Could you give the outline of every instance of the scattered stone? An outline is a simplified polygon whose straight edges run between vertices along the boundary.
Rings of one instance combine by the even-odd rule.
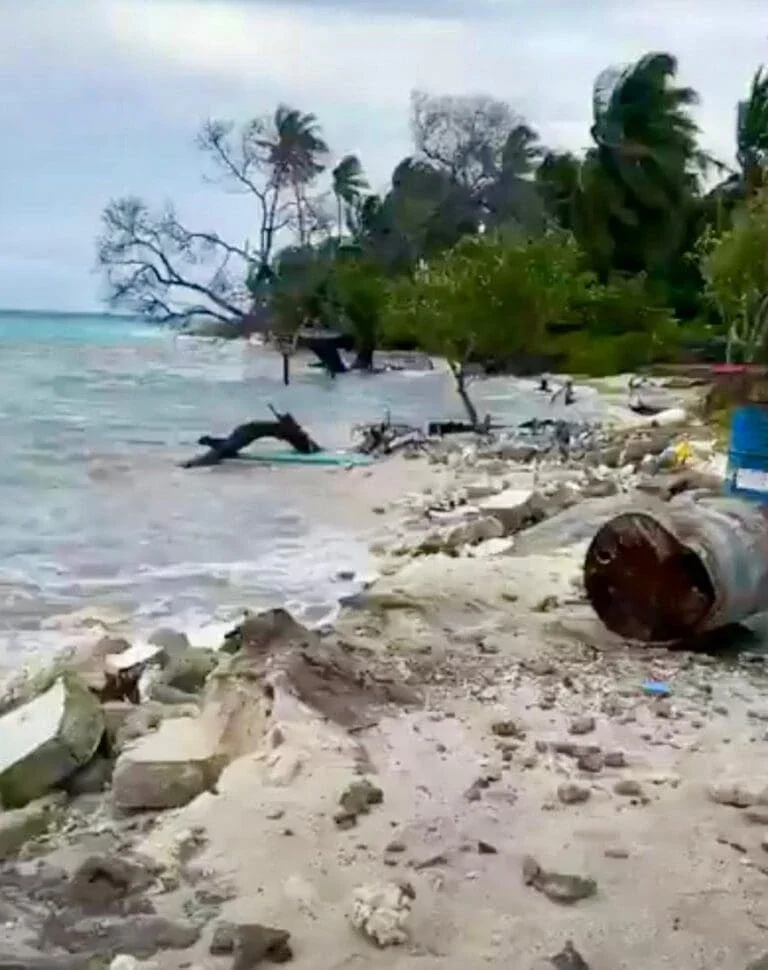
[[[359,815],[369,813],[371,806],[381,804],[384,798],[382,789],[374,785],[367,778],[350,784],[341,795],[339,801],[341,808],[333,817],[339,828],[350,828],[354,826]]]
[[[641,784],[637,781],[633,779],[621,779],[615,783],[613,790],[616,794],[623,797],[636,798],[641,798],[645,795]]]
[[[585,803],[591,797],[591,793],[588,787],[572,782],[565,782],[560,785],[557,790],[558,799],[564,804],[568,805]]]
[[[551,594],[542,598],[533,608],[535,612],[546,613],[550,612],[554,609],[556,609],[559,604],[557,596]]]
[[[233,926],[232,949],[224,952],[233,952],[232,970],[252,970],[264,962],[281,964],[293,960],[293,952],[289,944],[290,932],[283,930],[255,924],[242,924]]]
[[[68,674],[61,677],[43,694],[0,717],[0,803],[7,808],[18,808],[45,794],[89,761],[98,747],[105,726],[98,700],[77,676]]]
[[[600,751],[584,754],[578,757],[577,762],[577,767],[581,770],[590,773],[597,774],[601,772],[605,764],[605,760],[603,755]]]
[[[491,730],[493,734],[501,738],[515,738],[521,740],[525,739],[526,735],[525,731],[519,723],[511,719],[494,721],[491,726]]]
[[[538,763],[538,757],[535,752],[530,752],[523,755],[520,760],[520,764],[523,769],[532,769],[536,767]]]
[[[116,857],[102,856],[92,856],[85,860],[73,874],[68,886],[67,894],[69,902],[89,914],[108,913],[121,908],[127,898],[132,895],[148,889],[154,883],[154,876],[145,868]]]
[[[413,887],[407,882],[392,882],[358,887],[353,894],[351,911],[349,917],[351,925],[379,947],[385,947],[404,944],[409,939],[405,927],[411,912],[415,893]]]
[[[622,860],[629,858],[629,852],[626,848],[618,846],[613,847],[609,847],[605,849],[604,854],[606,858]]]
[[[122,752],[115,767],[112,790],[115,805],[122,810],[161,809],[180,807],[214,785],[223,766],[216,750],[215,739],[200,721],[189,718],[175,718],[163,721],[157,731],[138,740]]]
[[[604,754],[604,766],[610,768],[621,768],[626,767],[626,758],[623,751],[611,751]]]
[[[571,941],[568,941],[562,951],[554,956],[548,961],[555,970],[590,970],[589,965],[574,947]]]
[[[62,809],[65,799],[63,793],[55,793],[34,801],[19,809],[0,812],[0,861],[8,859],[17,854],[24,844],[44,833],[57,818]]]
[[[497,848],[492,844],[482,840],[479,840],[477,845],[478,853],[482,855],[498,854]]]
[[[565,904],[572,904],[595,895],[597,891],[597,884],[594,879],[568,874],[560,874],[543,870],[534,858],[527,855],[523,861],[523,875],[524,883],[536,889],[554,902]]]
[[[740,808],[748,808],[760,802],[761,792],[752,784],[740,781],[732,781],[728,782],[716,782],[709,786],[708,793],[710,798],[714,803]]]
[[[390,853],[402,853],[406,851],[407,847],[405,843],[401,840],[393,840],[386,845],[385,852]]]
[[[595,730],[596,724],[595,718],[591,716],[581,716],[574,719],[569,726],[569,733],[573,735],[585,735]]]

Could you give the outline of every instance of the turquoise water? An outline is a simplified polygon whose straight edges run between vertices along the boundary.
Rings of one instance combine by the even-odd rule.
[[[461,413],[445,374],[347,375],[333,382],[317,370],[298,367],[290,388],[282,387],[279,358],[243,343],[214,343],[182,338],[135,321],[110,318],[1,313],[0,317],[2,457],[0,461],[0,662],[15,661],[28,650],[48,649],[48,631],[59,629],[61,617],[74,611],[109,611],[144,629],[173,621],[188,628],[212,618],[227,620],[246,607],[298,601],[320,609],[342,591],[335,577],[340,569],[364,569],[367,556],[342,508],[332,508],[326,475],[349,473],[310,468],[263,469],[251,463],[183,472],[176,462],[196,452],[200,434],[224,434],[241,421],[268,415],[267,404],[292,411],[326,448],[348,447],[352,423],[380,418],[388,407],[396,419],[422,421]],[[533,395],[503,382],[476,385],[494,414],[526,417]]]

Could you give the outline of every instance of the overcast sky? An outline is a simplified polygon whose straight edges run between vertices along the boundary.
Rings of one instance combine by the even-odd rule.
[[[631,60],[650,50],[667,50],[679,56],[682,81],[698,88],[703,99],[698,114],[706,145],[721,157],[732,158],[735,102],[745,92],[755,68],[768,57],[768,3],[764,0],[405,0],[15,0],[0,0],[0,307],[98,309],[101,285],[93,272],[93,243],[103,205],[112,196],[133,192],[159,203],[172,198],[185,218],[198,228],[214,228],[242,240],[249,231],[249,214],[243,204],[204,185],[193,136],[203,118],[222,115],[242,119],[269,110],[281,101],[318,114],[334,153],[359,152],[375,187],[383,186],[394,163],[409,151],[408,96],[414,86],[438,93],[488,93],[508,100],[537,127],[548,146],[578,149],[587,146],[592,79],[605,66]]]

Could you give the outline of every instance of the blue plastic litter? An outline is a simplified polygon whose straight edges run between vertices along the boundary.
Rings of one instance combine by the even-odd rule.
[[[668,696],[671,692],[670,686],[666,682],[647,681],[643,683],[642,688],[644,693],[653,696]]]

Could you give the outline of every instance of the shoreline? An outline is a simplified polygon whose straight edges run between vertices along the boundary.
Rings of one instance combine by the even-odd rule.
[[[67,781],[70,795],[48,795],[17,811],[0,812],[1,900],[9,911],[9,948],[20,966],[83,967],[97,919],[103,964],[119,970],[243,967],[284,958],[300,969],[365,967],[399,970],[484,966],[525,970],[645,970],[712,965],[745,970],[766,951],[760,901],[765,892],[768,756],[762,751],[768,700],[762,654],[727,663],[691,652],[628,646],[603,629],[583,596],[580,568],[596,510],[624,501],[644,476],[661,480],[646,431],[623,427],[594,442],[584,460],[530,462],[517,452],[456,440],[432,447],[428,458],[397,458],[335,477],[329,488],[348,498],[371,540],[379,578],[346,603],[332,629],[309,632],[279,609],[248,619],[217,653],[190,647],[181,632],[158,632],[153,646],[110,642],[84,648],[65,665],[98,691],[125,689],[132,677],[145,699],[101,701],[107,739]],[[41,911],[20,899],[45,883],[57,901],[57,916],[41,931]],[[96,900],[84,888],[88,866],[105,869],[110,892]],[[533,491],[546,506],[541,523],[528,526],[519,514]],[[611,461],[615,440],[634,441],[632,462]],[[668,697],[645,696],[646,679],[668,683]],[[709,470],[716,454],[703,443],[694,463]]]

